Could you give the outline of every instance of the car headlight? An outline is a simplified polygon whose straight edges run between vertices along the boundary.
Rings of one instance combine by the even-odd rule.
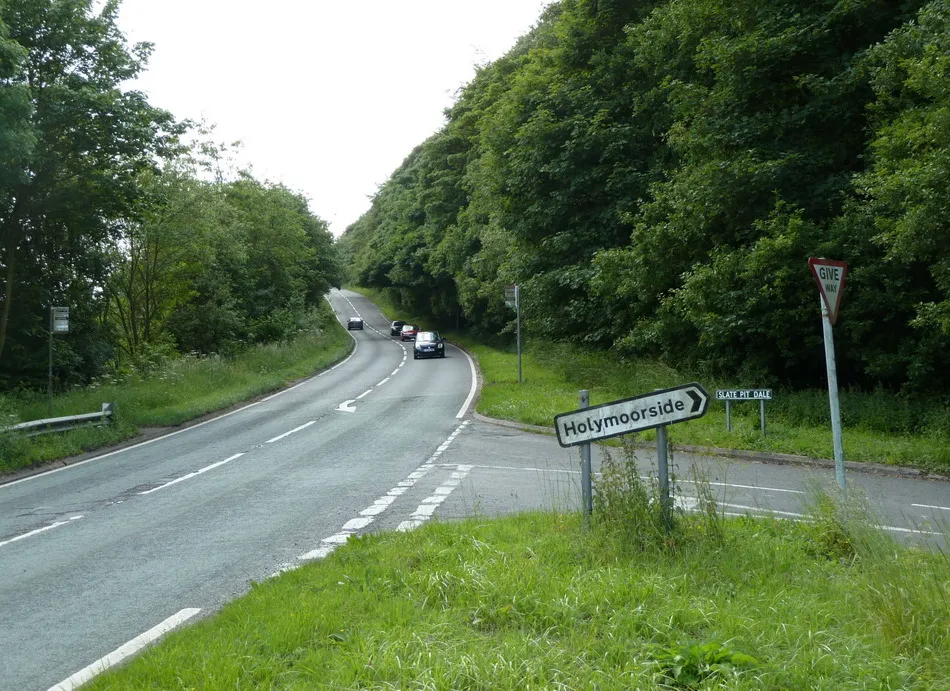
[[[440,343],[436,345],[438,349],[442,349],[444,347],[443,344]]]

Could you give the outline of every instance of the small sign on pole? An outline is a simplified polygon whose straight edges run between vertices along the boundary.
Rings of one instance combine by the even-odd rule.
[[[516,308],[516,296],[517,286],[514,284],[510,284],[505,287],[504,296],[505,303],[508,307],[512,308]]]
[[[555,427],[559,444],[564,448],[589,442],[698,418],[706,414],[709,402],[709,394],[697,382],[613,402],[555,415]]]
[[[832,326],[836,323],[849,266],[844,262],[811,257],[808,262],[819,288],[821,296],[822,325],[829,393],[829,401],[832,427],[834,456],[837,480],[840,488],[844,490],[846,486],[838,386]]]
[[[731,415],[731,403],[735,401],[759,400],[760,404],[760,426],[763,437],[766,431],[765,414],[765,400],[772,400],[773,396],[771,389],[736,389],[734,390],[716,390],[715,396],[717,400],[721,400],[725,402],[726,410],[726,415],[727,431],[732,432]]]
[[[69,332],[69,307],[51,307],[51,331],[55,334],[65,334]]]
[[[822,299],[826,306],[831,324],[835,325],[837,320],[848,271],[848,267],[845,262],[818,258],[809,258],[808,262],[819,288]]]

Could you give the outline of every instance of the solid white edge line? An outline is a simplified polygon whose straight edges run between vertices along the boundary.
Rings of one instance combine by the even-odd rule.
[[[0,547],[46,532],[60,526],[69,524],[71,522],[83,518],[82,514],[77,516],[74,516],[64,521],[59,521],[52,524],[14,537],[0,543]]]
[[[48,691],[73,691],[103,672],[133,655],[200,612],[200,608],[186,608],[173,615],[154,627],[123,645],[114,651],[50,688]]]
[[[273,443],[304,429],[314,424],[317,421],[310,421],[308,422],[280,435],[277,436],[264,443]]]
[[[197,476],[225,464],[238,458],[246,454],[241,452],[221,461],[217,462],[185,475],[157,487],[137,493],[140,495],[146,495],[160,490],[179,483]]]
[[[938,510],[950,511],[950,507],[937,505],[933,505],[917,504],[915,503],[910,505],[917,508],[939,509]]]
[[[468,360],[472,378],[472,383],[469,394],[460,410],[455,417],[458,419],[462,418],[466,413],[473,400],[477,390],[477,371],[473,360],[467,352],[459,348],[455,348],[463,353]]]
[[[286,389],[237,409],[197,424],[136,444],[74,463],[6,483],[0,482],[0,490],[29,481],[81,466],[91,462],[136,449],[176,435],[184,433],[238,413],[287,393],[310,382],[314,379],[330,372],[342,366],[356,354],[359,345],[354,336],[355,347],[348,357],[335,365]]]

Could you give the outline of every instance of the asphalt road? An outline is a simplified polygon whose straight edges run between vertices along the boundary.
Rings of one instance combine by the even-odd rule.
[[[0,487],[0,690],[21,691],[50,688],[182,610],[212,611],[260,580],[312,556],[359,530],[396,528],[418,509],[411,476],[466,422],[462,419],[474,392],[474,366],[465,354],[451,346],[445,359],[414,361],[409,346],[390,339],[383,315],[360,297],[335,291],[329,299],[342,320],[361,313],[368,328],[351,332],[357,344],[353,354],[338,366],[295,387],[222,417],[160,439]]]
[[[197,426],[45,474],[0,486],[0,690],[70,689],[91,673],[87,668],[103,658],[118,659],[135,638],[166,622],[166,629],[208,614],[258,581],[305,561],[324,556],[351,535],[376,530],[409,529],[431,519],[497,515],[529,509],[578,510],[580,502],[579,451],[559,447],[554,436],[526,432],[477,419],[470,411],[476,377],[473,363],[464,352],[449,346],[445,360],[413,361],[409,347],[389,337],[387,321],[371,303],[351,291],[334,291],[329,298],[340,319],[361,315],[368,328],[351,332],[357,345],[351,356],[335,367],[288,390]],[[695,494],[692,467],[708,483],[724,511],[737,514],[770,511],[793,518],[801,517],[814,485],[832,485],[834,471],[676,454],[677,502],[688,509]],[[933,541],[950,519],[950,484],[945,482],[849,473],[849,485],[867,496],[884,526],[903,539]],[[651,452],[643,450],[636,459],[642,475],[650,475],[655,464]],[[595,474],[603,461],[603,451],[594,447]]]

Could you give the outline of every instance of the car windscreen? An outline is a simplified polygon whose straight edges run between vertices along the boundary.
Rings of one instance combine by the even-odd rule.
[[[435,334],[431,332],[419,332],[416,336],[416,342],[431,342],[437,340],[437,338]]]

